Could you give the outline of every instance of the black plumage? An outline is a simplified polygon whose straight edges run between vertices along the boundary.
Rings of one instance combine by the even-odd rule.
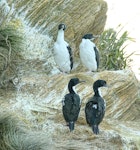
[[[76,93],[73,88],[73,87],[82,82],[83,82],[85,81],[81,81],[77,78],[73,78],[69,81],[68,86],[69,93],[65,95],[65,96],[62,102],[63,106],[62,107],[63,115],[65,120],[68,124],[70,131],[74,130],[74,125],[78,118],[79,112],[80,112],[81,102],[79,95],[77,94]]]
[[[99,134],[99,129],[98,127],[99,125],[102,121],[104,117],[106,104],[104,100],[101,96],[99,92],[99,88],[102,87],[106,87],[107,85],[105,80],[96,80],[98,81],[94,82],[93,87],[94,93],[95,93],[93,97],[90,98],[86,105],[85,110],[86,120],[88,124],[92,127],[93,133],[98,134]]]
[[[70,46],[67,46],[68,52],[69,52],[70,62],[70,67],[72,71],[73,65],[73,59],[72,50]]]
[[[100,57],[99,52],[96,46],[94,48],[96,59],[97,64],[97,68],[99,68]]]
[[[93,34],[86,34],[81,38],[88,39],[93,39],[93,37],[94,39]]]
[[[66,25],[63,23],[62,23],[58,25],[58,30],[59,30],[63,29],[65,32],[66,28]]]

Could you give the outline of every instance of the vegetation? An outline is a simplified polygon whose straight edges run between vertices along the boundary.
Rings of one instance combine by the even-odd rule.
[[[16,116],[15,117],[10,114],[7,112],[0,114],[0,149],[3,150],[44,150],[49,149],[50,145],[51,146],[49,138],[46,134],[43,134],[38,131],[30,130],[30,129],[26,127],[24,123],[18,120]]]
[[[98,42],[98,46],[101,53],[101,68],[109,70],[118,70],[125,69],[128,65],[131,60],[130,57],[133,53],[132,53],[128,56],[127,57],[124,50],[127,46],[128,45],[128,41],[133,41],[133,39],[128,36],[128,32],[126,31],[122,32],[122,29],[120,25],[118,28],[118,31],[115,31],[115,30],[111,28],[107,30],[104,31],[101,35]]]
[[[12,80],[17,76],[17,61],[19,61],[21,59],[20,52],[22,50],[23,46],[23,37],[21,35],[14,26],[9,25],[7,26],[0,26],[0,87],[7,87],[9,83]]]

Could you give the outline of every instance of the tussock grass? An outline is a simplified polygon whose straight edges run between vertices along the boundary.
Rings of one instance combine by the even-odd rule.
[[[21,34],[18,30],[13,27],[15,26],[10,25],[3,27],[0,28],[0,47],[4,48],[9,51],[11,47],[12,51],[13,51],[17,52],[21,50],[22,50],[23,42],[23,38]]]
[[[4,113],[1,113],[0,118],[0,149],[3,150],[45,150],[51,148],[51,142],[49,137],[43,133],[39,132],[31,131],[30,129],[26,130],[28,129],[20,122],[19,124],[19,122],[16,118],[11,115],[7,113],[3,114]]]
[[[125,52],[125,50],[128,45],[128,43],[134,41],[131,37],[130,39],[128,32],[126,31],[123,32],[123,27],[122,27],[119,25],[115,32],[115,30],[111,28],[107,30],[104,31],[101,35],[98,41],[98,46],[101,53],[101,68],[109,70],[120,70],[124,69],[128,66],[129,66],[130,61],[131,61],[130,57],[133,53],[127,56]]]
[[[17,71],[18,73],[17,66],[18,62],[22,59],[22,57],[19,52],[23,50],[23,41],[24,41],[22,36],[20,32],[12,26],[8,25],[10,26],[1,26],[0,29],[0,86],[1,88],[8,87],[9,83],[16,77],[17,77]]]

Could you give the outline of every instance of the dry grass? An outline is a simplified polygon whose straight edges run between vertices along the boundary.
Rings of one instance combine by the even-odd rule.
[[[9,85],[9,83],[12,83],[13,79],[15,79],[17,76],[17,71],[18,73],[17,67],[18,63],[22,58],[21,54],[20,56],[20,51],[23,50],[23,39],[21,33],[20,33],[12,26],[6,26],[2,27],[1,25],[0,30],[0,87],[3,88],[10,86]]]
[[[50,140],[48,136],[49,135],[43,134],[45,133],[36,132],[32,130],[28,129],[27,128],[24,124],[23,122],[19,122],[16,118],[11,115],[7,113],[1,113],[0,118],[0,149],[3,150],[45,150],[49,147],[50,149],[51,145]]]

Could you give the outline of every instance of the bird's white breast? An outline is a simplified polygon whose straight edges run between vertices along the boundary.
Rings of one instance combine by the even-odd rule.
[[[95,53],[94,49],[95,45],[94,43],[87,39],[82,39],[82,43],[81,41],[79,48],[80,48],[80,58],[84,66],[88,68],[88,70],[92,71],[96,71],[97,69],[97,65]]]
[[[69,53],[67,48],[68,44],[64,41],[58,41],[60,42],[56,41],[54,45],[54,58],[56,63],[59,67],[61,70],[61,71],[66,72],[70,72],[70,68],[71,70],[70,65],[70,58]]]
[[[106,102],[103,98],[102,95],[101,90],[102,89],[98,88],[99,95],[101,96],[104,102],[104,106],[106,110]]]
[[[97,109],[97,104],[93,104],[92,107],[95,109]]]

